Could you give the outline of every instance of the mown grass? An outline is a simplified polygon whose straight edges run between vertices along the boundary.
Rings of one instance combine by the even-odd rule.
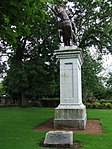
[[[40,140],[41,142],[44,137],[46,132],[45,131],[41,131],[39,132],[34,130],[33,128],[54,116],[54,109],[48,108],[1,108],[0,111],[0,149],[45,149],[45,147],[41,147],[39,146]],[[112,110],[87,110],[88,118],[100,119],[101,124],[103,129],[103,134],[94,134],[78,133],[80,132],[74,133],[74,140],[81,141],[83,145],[83,149],[110,149],[112,146]]]
[[[90,134],[78,133],[74,134],[74,140],[76,137],[76,139],[81,141],[83,144],[83,149],[110,149],[112,146],[112,110],[96,110],[92,109],[94,110],[88,110],[87,113],[88,114],[88,118],[95,119],[99,119],[103,129],[103,133],[101,134]]]

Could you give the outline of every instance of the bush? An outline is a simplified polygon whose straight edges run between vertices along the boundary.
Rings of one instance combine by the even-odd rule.
[[[84,101],[84,105],[88,108],[102,108],[111,109],[112,107],[112,100],[98,100],[93,103],[88,102]]]
[[[87,108],[92,108],[92,104],[87,102],[88,103],[84,103]]]
[[[95,102],[91,105],[93,105],[93,108],[100,108],[101,106],[100,102]]]
[[[106,100],[100,100],[98,101],[102,104],[109,102]]]
[[[102,100],[98,101],[102,104],[105,103],[111,103],[112,105],[112,100]]]
[[[112,104],[110,103],[105,103],[105,107],[108,108],[112,108]]]
[[[112,104],[112,100],[108,100],[108,102]]]

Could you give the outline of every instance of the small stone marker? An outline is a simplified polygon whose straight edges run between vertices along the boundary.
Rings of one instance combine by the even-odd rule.
[[[72,146],[73,144],[73,132],[71,131],[50,131],[47,133],[46,134],[44,142],[44,145],[47,146]]]

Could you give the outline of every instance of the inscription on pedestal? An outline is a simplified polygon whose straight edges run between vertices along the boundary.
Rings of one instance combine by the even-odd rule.
[[[63,93],[65,100],[67,98],[71,99],[69,98],[73,98],[73,64],[71,63],[65,63],[65,71],[66,77],[64,77],[64,85],[63,83],[64,87],[64,95]]]
[[[73,132],[71,131],[65,132],[67,131],[50,131],[46,134],[44,142],[44,145],[73,145]]]

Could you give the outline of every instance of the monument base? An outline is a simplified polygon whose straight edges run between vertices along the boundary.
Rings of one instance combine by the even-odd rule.
[[[85,105],[81,104],[76,104],[78,105],[72,104],[60,104],[55,110],[55,116],[54,123],[54,127],[57,128],[67,127],[77,129],[85,129],[86,125],[86,109]]]

